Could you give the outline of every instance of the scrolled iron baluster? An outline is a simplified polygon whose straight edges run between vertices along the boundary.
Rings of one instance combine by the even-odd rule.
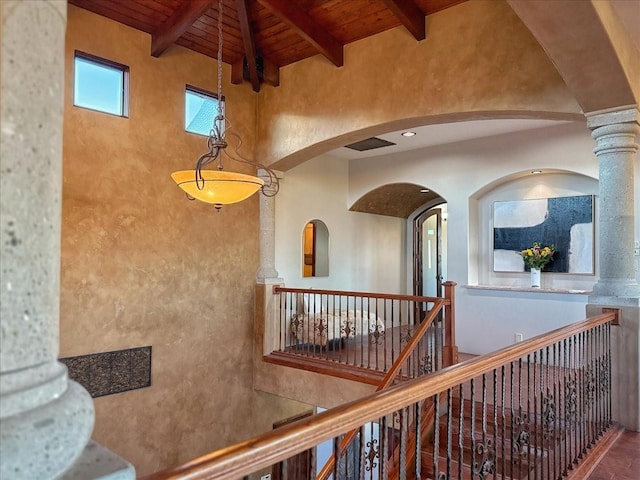
[[[523,413],[523,414],[515,416],[514,421],[514,428],[515,426],[512,443],[515,448],[515,454],[513,457],[513,463],[521,465],[524,457],[528,457],[530,445],[530,425],[527,413]]]
[[[547,388],[547,395],[542,397],[542,410],[543,432],[543,438],[546,440],[551,440],[554,432],[554,426],[557,414],[556,409],[556,403],[554,395]]]
[[[495,456],[495,449],[492,440],[488,439],[483,442],[476,442],[474,446],[474,451],[480,456],[481,460],[480,462],[474,462],[473,467],[473,472],[475,476],[483,480],[487,479],[488,475],[496,475]]]
[[[431,373],[433,370],[433,360],[431,355],[427,354],[420,360],[419,365],[419,373],[420,375],[427,374]]]
[[[377,439],[372,439],[366,443],[367,450],[364,456],[365,460],[365,471],[370,472],[378,466],[378,461],[380,457],[379,447]]]

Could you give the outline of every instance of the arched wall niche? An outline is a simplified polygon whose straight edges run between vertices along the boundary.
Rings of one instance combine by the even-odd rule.
[[[304,227],[302,235],[302,277],[325,277],[329,276],[329,251],[330,237],[327,225],[321,220],[316,218],[308,221]]]
[[[494,271],[493,260],[493,208],[494,202],[588,195],[594,195],[594,213],[593,226],[594,242],[597,237],[596,230],[598,211],[598,180],[585,174],[563,170],[547,170],[537,174],[528,169],[499,178],[477,190],[469,199],[469,284],[527,287],[529,280],[525,273]],[[595,274],[563,274],[546,272],[544,276],[544,288],[551,289],[555,288],[583,290],[591,289],[595,280]],[[598,270],[596,251],[597,247],[594,243],[595,271]],[[477,239],[475,246],[472,239]]]

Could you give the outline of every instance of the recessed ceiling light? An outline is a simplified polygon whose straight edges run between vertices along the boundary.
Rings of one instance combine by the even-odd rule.
[[[542,170],[533,170],[532,169],[531,174],[541,174],[542,172]]]
[[[400,134],[403,136],[406,137],[411,137],[416,135],[416,132],[408,131],[406,131]]]
[[[431,191],[428,189],[424,188],[420,190],[420,193],[428,193]]]

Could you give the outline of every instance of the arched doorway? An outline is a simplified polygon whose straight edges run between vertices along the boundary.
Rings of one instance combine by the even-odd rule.
[[[442,287],[446,273],[446,263],[447,207],[446,203],[441,203],[436,206],[430,206],[414,217],[413,224],[413,294],[419,296],[442,297],[443,293]]]

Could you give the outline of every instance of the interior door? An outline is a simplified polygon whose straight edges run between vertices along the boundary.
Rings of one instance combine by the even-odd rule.
[[[315,480],[315,472],[316,468],[315,461],[315,448],[301,452],[301,453],[293,457],[274,465],[272,469],[272,480]],[[275,429],[312,415],[312,410],[290,418],[274,423],[273,428]]]
[[[414,295],[420,296],[443,297],[442,285],[443,281],[442,270],[442,210],[438,208],[432,208],[424,212],[414,220],[414,270],[413,274],[414,280]]]

